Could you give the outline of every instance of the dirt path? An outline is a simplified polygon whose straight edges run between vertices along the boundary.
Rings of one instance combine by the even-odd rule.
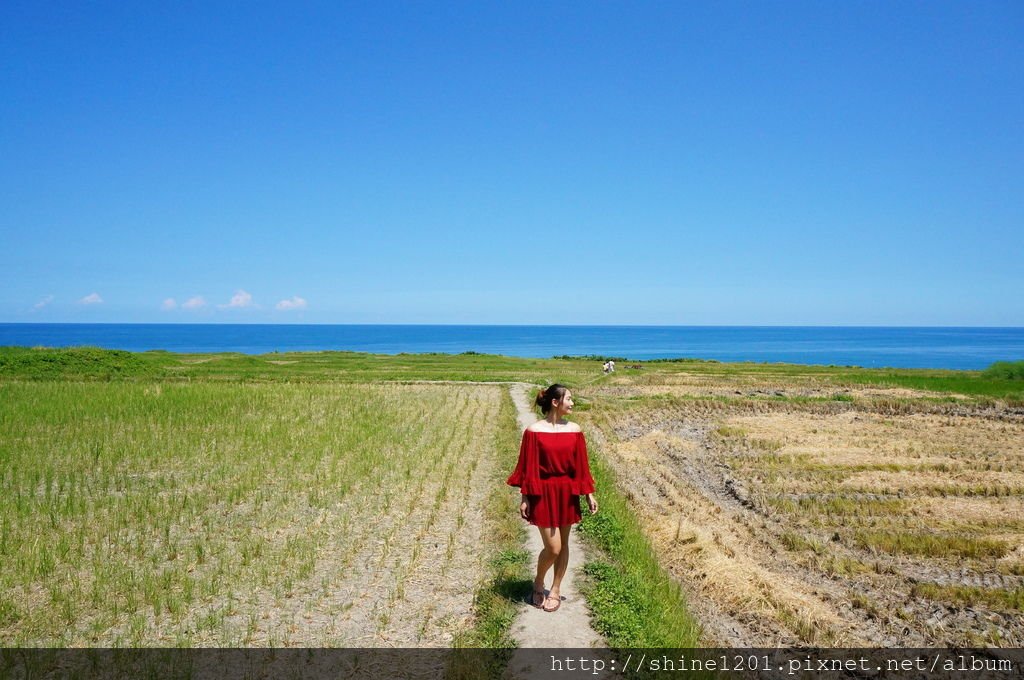
[[[557,612],[549,613],[525,603],[521,605],[519,614],[512,627],[512,634],[522,648],[581,648],[606,646],[603,638],[594,631],[590,624],[589,613],[586,603],[575,587],[575,580],[586,559],[586,551],[579,541],[574,530],[570,535],[570,560],[569,569],[561,585],[562,604]],[[520,383],[510,385],[510,393],[517,409],[520,426],[524,429],[537,419],[530,406],[527,389],[533,387]],[[538,531],[531,526],[528,534],[527,549],[533,557],[538,555],[543,546]],[[536,556],[531,558],[531,569],[536,567]],[[516,659],[512,659],[511,669],[517,670]],[[548,586],[551,577],[549,571]]]
[[[512,626],[511,634],[521,649],[550,648],[602,648],[607,646],[606,642],[591,626],[585,599],[579,593],[575,585],[576,578],[587,558],[586,550],[578,539],[575,530],[570,533],[570,564],[561,586],[562,604],[557,612],[549,613],[523,602],[518,615]],[[402,381],[414,383],[436,383],[496,385],[508,385],[511,397],[516,408],[520,427],[524,430],[538,418],[530,405],[529,391],[535,389],[533,385],[518,383],[451,381]],[[536,658],[518,654],[513,656],[510,667],[514,677],[543,677],[537,675],[539,669],[531,668]],[[530,525],[526,547],[531,556],[531,571],[536,565],[536,558],[543,546],[538,531]],[[549,585],[551,577],[550,571],[547,580]]]

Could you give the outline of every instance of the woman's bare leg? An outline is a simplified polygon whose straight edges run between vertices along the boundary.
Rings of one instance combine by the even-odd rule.
[[[563,543],[561,539],[561,532],[556,527],[538,527],[544,547],[540,553],[538,559],[537,571],[534,583],[534,590],[544,592],[544,583],[547,571],[554,565],[556,565],[563,549]]]
[[[567,571],[569,556],[569,537],[571,525],[558,527],[558,538],[561,545],[561,549],[554,561],[554,572],[553,583],[550,590],[549,597],[557,599],[560,597],[560,589],[561,583]]]

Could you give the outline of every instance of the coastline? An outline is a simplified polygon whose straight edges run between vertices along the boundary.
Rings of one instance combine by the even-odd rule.
[[[0,323],[0,346],[47,347],[93,346],[137,352],[156,351],[196,354],[231,352],[255,356],[277,352],[351,351],[385,355],[474,353],[540,359],[568,356],[614,357],[626,361],[688,359],[734,363],[742,362],[877,368],[953,369],[982,370],[995,362],[1024,359],[1024,328],[954,327],[631,326],[420,325],[200,324],[44,324]]]

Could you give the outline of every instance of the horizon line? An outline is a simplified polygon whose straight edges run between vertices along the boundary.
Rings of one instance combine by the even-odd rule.
[[[609,324],[575,323],[558,324],[542,323],[406,323],[399,322],[381,323],[358,322],[336,323],[296,323],[232,322],[66,322],[50,321],[44,322],[0,321],[0,325],[51,325],[80,326],[115,325],[164,326],[411,326],[434,327],[546,327],[554,328],[575,327],[608,328],[883,328],[958,329],[968,328],[985,329],[1024,329],[1024,325],[1010,326],[970,325],[898,325],[876,324]]]

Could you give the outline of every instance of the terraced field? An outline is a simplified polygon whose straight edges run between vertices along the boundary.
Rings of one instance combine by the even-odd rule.
[[[371,355],[338,352],[249,355],[184,355],[76,349],[0,348],[0,646],[338,646],[505,646],[518,600],[530,589],[514,498],[502,482],[517,453],[519,434],[507,389],[498,382],[568,383],[601,476],[602,511],[580,529],[600,552],[586,584],[600,632],[625,647],[696,637],[687,606],[704,627],[704,642],[720,645],[1024,646],[1024,393],[1020,380],[974,372],[741,364],[693,361],[624,363],[615,375],[603,375],[597,358],[525,359],[479,355]]]
[[[811,644],[838,646],[934,646],[961,645],[1021,646],[1024,642],[1024,410],[1014,400],[976,399],[897,388],[848,386],[739,374],[716,383],[703,375],[657,375],[644,368],[588,390],[593,408],[585,414],[602,439],[602,449],[664,563],[685,587],[709,643],[748,646]]]

